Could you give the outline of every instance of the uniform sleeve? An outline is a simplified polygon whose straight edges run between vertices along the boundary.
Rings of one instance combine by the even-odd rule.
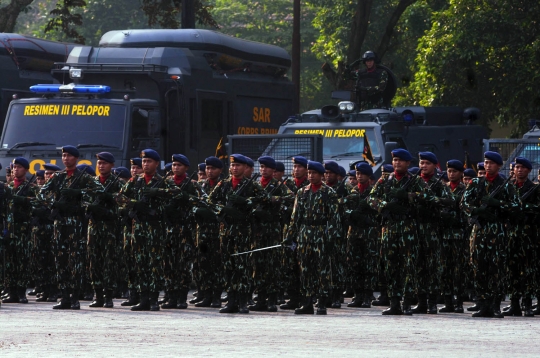
[[[479,183],[478,178],[474,178],[469,184],[466,188],[460,203],[460,207],[468,216],[472,216],[472,211],[478,207],[477,202],[477,196],[476,194],[478,189]]]
[[[371,208],[379,213],[383,210],[386,205],[386,201],[384,199],[384,187],[385,179],[380,178],[375,185],[367,198],[367,201]]]
[[[304,190],[299,190],[297,193],[294,204],[291,219],[285,237],[289,239],[294,241],[297,239],[299,230],[300,221],[305,216],[303,205],[302,207],[302,202],[301,198]]]

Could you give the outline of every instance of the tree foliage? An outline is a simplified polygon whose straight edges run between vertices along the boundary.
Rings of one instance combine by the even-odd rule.
[[[21,13],[28,12],[29,6],[34,0],[10,0],[9,4],[0,8],[0,32],[4,32],[11,33],[14,31],[16,25],[17,19]]]

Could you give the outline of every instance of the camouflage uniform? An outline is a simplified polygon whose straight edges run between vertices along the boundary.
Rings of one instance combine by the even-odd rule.
[[[371,72],[366,69],[361,70],[357,72],[357,77],[356,88],[360,110],[366,110],[376,108],[382,108],[384,104],[382,93],[386,87],[388,80],[388,74],[384,69],[377,68]]]
[[[33,256],[32,260],[33,266],[32,272],[36,281],[36,285],[43,286],[45,299],[56,294],[58,283],[56,279],[55,260],[54,253],[56,252],[54,236],[54,222],[49,219],[50,211],[44,206],[40,205],[33,209],[32,216],[32,234],[31,232],[33,251]]]
[[[471,260],[474,268],[476,293],[481,301],[490,300],[499,294],[499,283],[505,263],[506,252],[502,248],[508,244],[507,232],[505,230],[503,218],[509,213],[519,210],[519,199],[515,192],[514,187],[507,183],[495,198],[501,202],[499,207],[487,207],[487,211],[495,217],[478,217],[479,225],[475,225],[471,234]],[[491,182],[484,177],[473,179],[466,189],[460,205],[469,217],[477,217],[477,210],[482,204],[482,198],[489,194],[499,186],[504,184],[504,179],[498,176]]]
[[[343,290],[346,283],[346,265],[347,255],[346,251],[347,247],[347,235],[349,224],[344,212],[343,199],[348,193],[347,184],[339,182],[332,186],[330,186],[335,192],[338,198],[338,210],[341,221],[342,233],[338,236],[333,238],[332,242],[333,246],[326,249],[331,258],[332,288],[332,308],[338,308],[341,306],[340,301]]]
[[[304,297],[310,297],[316,295],[325,303],[332,285],[332,275],[330,258],[327,251],[334,246],[334,240],[342,235],[341,219],[339,215],[338,200],[336,193],[328,186],[324,182],[317,191],[313,192],[311,184],[299,190],[296,195],[292,217],[286,235],[287,240],[298,240],[298,248],[297,248],[301,271],[301,290]]]

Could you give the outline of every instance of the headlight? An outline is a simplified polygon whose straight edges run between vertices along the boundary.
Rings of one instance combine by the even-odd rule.
[[[356,107],[355,103],[350,101],[342,101],[344,102],[339,102],[338,106],[339,106],[340,111],[344,113],[350,113],[354,111]]]
[[[83,77],[82,69],[79,69],[73,68],[69,70],[69,72],[70,78],[75,79],[79,79]]]

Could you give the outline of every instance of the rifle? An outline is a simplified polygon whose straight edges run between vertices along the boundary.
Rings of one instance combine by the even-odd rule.
[[[444,173],[441,173],[438,177],[437,181],[433,183],[429,186],[429,190],[431,190],[437,186],[438,184],[442,179],[444,175]]]
[[[75,189],[75,186],[79,184],[78,183],[85,172],[85,170],[79,170],[79,171],[76,176],[68,187],[68,189]],[[54,221],[57,217],[61,218],[59,214],[59,210],[58,208],[54,208],[51,210],[51,214],[50,214],[48,219],[52,221]],[[65,196],[61,195],[57,202],[65,202],[66,200]],[[67,174],[66,177],[67,179]]]
[[[342,198],[347,195],[340,195],[339,192],[344,186],[345,182],[346,182],[346,178],[344,178],[339,184],[336,188],[335,190],[336,194]]]
[[[153,188],[157,188],[163,184],[168,176],[173,172],[169,171],[156,182],[150,187]],[[138,224],[140,221],[138,218],[136,210],[132,207],[131,207],[128,213],[129,218],[134,219]],[[139,201],[140,202],[147,203],[149,202],[149,198],[145,195],[143,195]],[[151,209],[148,214],[151,216],[155,215],[155,210]],[[143,177],[139,177],[138,181],[144,180]]]
[[[508,178],[500,185],[491,192],[488,196],[490,198],[494,198],[509,182],[513,177],[515,173],[511,172]],[[471,226],[476,225],[480,228],[482,228],[478,219],[478,214],[477,216],[471,217],[469,221]],[[482,203],[479,208],[483,208],[483,209],[487,208],[487,204],[486,203]]]
[[[119,178],[119,174],[115,175],[113,175],[113,180],[110,181],[104,189],[102,193],[106,193],[109,191]],[[101,203],[102,197],[100,196],[97,197],[91,205],[100,205]],[[93,215],[87,210],[86,217],[88,219],[93,219]]]
[[[240,195],[253,181],[257,179],[260,175],[259,173],[256,173],[246,182],[233,193],[233,195]],[[224,214],[220,214],[219,216],[218,214],[218,220],[221,224],[221,222],[225,223],[224,216]],[[233,203],[232,203],[228,200],[225,206],[226,207],[231,208],[229,207],[233,207]]]
[[[184,191],[187,185],[193,180],[194,176],[198,174],[196,170],[189,176],[188,180],[184,180],[184,181],[181,186],[177,189],[180,193]],[[167,214],[167,206],[166,208],[165,215],[165,219],[167,223],[167,224],[171,224]],[[189,212],[190,211],[186,210],[182,218],[184,220],[188,218]],[[175,206],[175,209],[179,209],[177,205],[171,204]],[[175,215],[174,215],[174,211],[172,211],[173,215],[171,216],[177,216]]]
[[[27,180],[23,186],[23,187],[20,188],[16,195],[19,196],[26,196],[27,194],[27,192],[30,186],[34,182],[36,178],[35,174],[29,179],[31,180]]]
[[[407,182],[400,187],[401,189],[406,190],[412,185],[418,176],[418,175],[420,172],[419,170],[418,172],[409,178]],[[390,214],[391,213],[387,210],[384,210],[381,214],[382,220],[384,221]],[[398,202],[399,199],[395,197],[394,197],[388,202],[390,203],[394,203]]]
[[[538,189],[537,185],[535,185],[533,184],[529,190],[520,197],[520,199],[522,202],[523,203]]]
[[[288,178],[288,176],[285,176],[282,181],[268,192],[267,193],[268,196],[270,197],[283,185]],[[262,209],[262,205],[260,203],[255,209],[254,211],[256,211]],[[265,190],[266,192],[266,187]]]

